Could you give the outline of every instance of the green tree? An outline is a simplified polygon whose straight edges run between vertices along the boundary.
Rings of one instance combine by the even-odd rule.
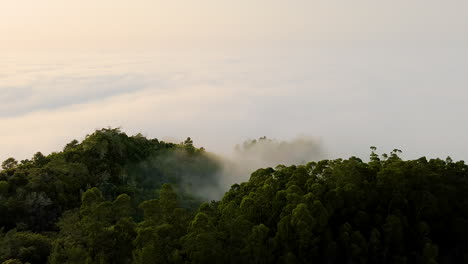
[[[12,157],[9,158],[2,162],[2,168],[5,170],[7,170],[15,168],[18,164],[18,162]]]

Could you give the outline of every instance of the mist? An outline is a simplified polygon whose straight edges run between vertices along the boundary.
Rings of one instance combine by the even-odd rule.
[[[249,180],[251,174],[258,169],[270,167],[274,168],[279,165],[304,165],[311,161],[316,161],[321,160],[327,157],[327,153],[323,144],[320,139],[304,135],[299,135],[293,138],[285,140],[273,139],[262,137],[258,139],[251,139],[247,140],[241,144],[234,146],[231,154],[221,154],[207,153],[209,158],[217,160],[220,165],[219,170],[216,171],[216,175],[204,178],[215,179],[215,181],[207,181],[199,175],[188,175],[183,182],[184,191],[194,194],[206,200],[219,200],[222,196],[233,184],[245,182]],[[168,158],[171,160],[174,158],[180,159],[180,152],[177,157]]]

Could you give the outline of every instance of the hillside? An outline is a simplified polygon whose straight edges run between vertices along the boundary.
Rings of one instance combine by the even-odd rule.
[[[347,159],[312,161],[304,165],[261,168],[252,173],[249,181],[233,185],[219,201],[207,201],[204,191],[213,188],[220,188],[219,179],[223,164],[219,157],[195,146],[190,138],[179,144],[169,143],[137,135],[129,136],[117,129],[97,130],[80,142],[75,140],[66,145],[62,151],[45,156],[38,152],[31,160],[17,161],[11,158],[3,162],[0,174],[0,262],[13,263],[199,263],[468,263],[468,166],[462,161],[432,159],[402,160],[398,155],[399,150],[378,156],[373,147],[369,163],[355,157]]]

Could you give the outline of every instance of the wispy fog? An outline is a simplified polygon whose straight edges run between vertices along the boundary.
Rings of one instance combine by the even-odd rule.
[[[181,186],[188,192],[196,195],[206,200],[219,200],[230,187],[234,184],[248,181],[252,173],[258,169],[272,167],[274,168],[279,165],[304,165],[309,162],[322,160],[327,157],[324,147],[320,140],[309,136],[301,135],[289,140],[283,140],[271,139],[264,137],[257,139],[251,139],[235,146],[231,154],[218,154],[206,152],[201,158],[207,157],[211,160],[216,162],[219,166],[214,175],[206,175],[197,173],[197,170],[188,170],[182,178]],[[168,155],[163,155],[164,164],[170,166],[176,166],[185,159],[186,152],[175,152]]]
[[[217,156],[224,166],[219,176],[218,188],[205,188],[199,194],[210,199],[218,199],[229,189],[232,184],[244,182],[249,180],[251,173],[260,168],[275,167],[279,165],[304,165],[309,162],[325,159],[327,155],[321,140],[303,135],[300,135],[288,140],[271,139],[266,137],[261,137],[257,139],[251,139],[235,146],[231,155]]]

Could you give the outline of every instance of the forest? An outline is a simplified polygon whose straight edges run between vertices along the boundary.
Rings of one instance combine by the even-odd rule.
[[[60,151],[45,155],[39,152],[30,159],[18,161],[12,157],[4,161],[0,173],[0,263],[7,264],[67,264],[90,263],[109,264],[194,263],[383,263],[414,263],[419,264],[468,263],[468,166],[462,161],[454,161],[450,158],[404,160],[399,157],[400,150],[396,149],[388,154],[378,154],[375,147],[371,147],[368,161],[357,158],[311,161],[302,165],[287,166],[279,164],[273,168],[261,168],[252,172],[248,181],[236,183],[219,199],[210,201],[202,194],[207,190],[220,187],[220,174],[224,163],[214,154],[195,146],[190,138],[178,144],[147,138],[140,134],[129,136],[115,127],[94,131],[82,141],[73,140]]]

